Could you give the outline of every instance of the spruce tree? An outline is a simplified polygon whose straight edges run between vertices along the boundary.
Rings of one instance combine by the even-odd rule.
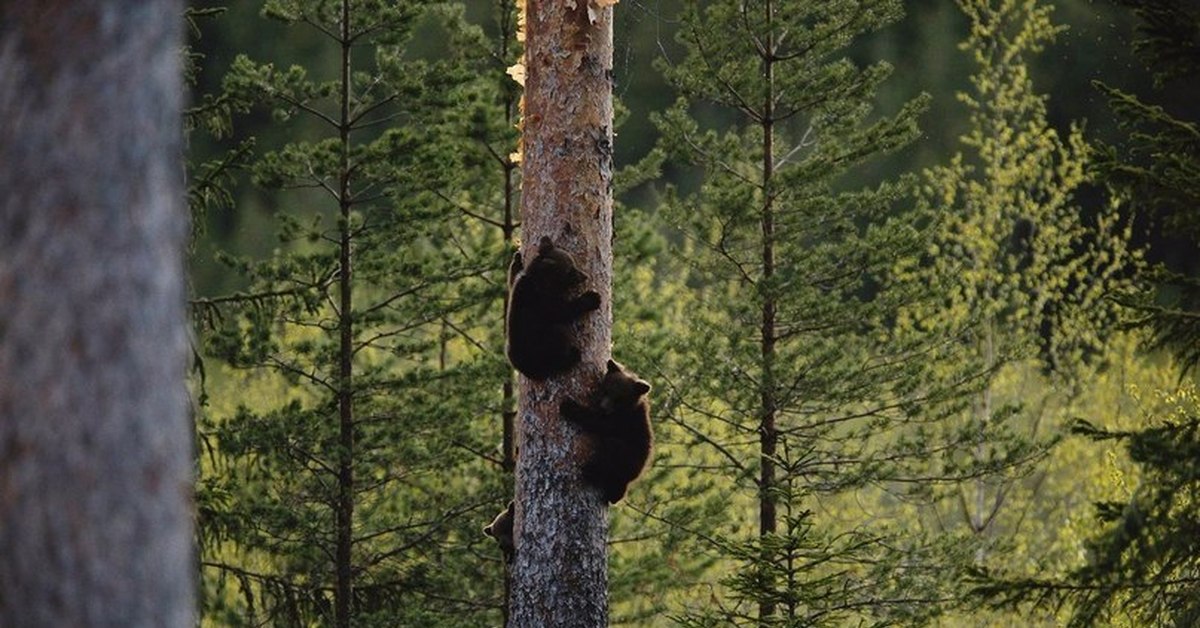
[[[1106,525],[1091,541],[1089,564],[1074,575],[1074,589],[1068,589],[1074,608],[1074,624],[1085,625],[1125,612],[1148,624],[1192,625],[1200,621],[1195,577],[1200,566],[1199,523],[1195,506],[1199,486],[1196,462],[1200,446],[1200,406],[1194,386],[1184,383],[1178,390],[1162,394],[1146,429],[1128,432],[1104,430],[1082,423],[1077,430],[1094,439],[1122,441],[1143,475],[1135,492],[1126,503],[1099,503],[1097,516]],[[1168,102],[1156,106],[1113,87],[1098,83],[1127,134],[1122,143],[1105,148],[1098,160],[1099,172],[1118,198],[1159,219],[1159,224],[1181,237],[1193,249],[1200,240],[1200,223],[1194,211],[1200,196],[1196,175],[1200,170],[1200,120],[1182,113]],[[1193,275],[1161,265],[1152,269],[1141,278],[1142,299],[1127,299],[1137,321],[1148,325],[1154,338],[1151,348],[1168,348],[1186,373],[1200,364],[1200,284]],[[1200,12],[1192,4],[1175,0],[1122,0],[1138,19],[1139,38],[1133,46],[1141,59],[1154,71],[1156,86],[1163,87],[1200,76]]]
[[[1094,83],[1107,98],[1124,136],[1117,144],[1103,146],[1097,158],[1097,169],[1104,181],[1115,189],[1116,197],[1179,241],[1176,245],[1184,250],[1182,263],[1162,264],[1152,269],[1143,284],[1146,289],[1135,298],[1124,299],[1137,323],[1147,325],[1155,332],[1156,347],[1171,349],[1189,368],[1200,362],[1200,288],[1188,253],[1194,253],[1200,241],[1200,220],[1192,210],[1200,200],[1200,183],[1195,175],[1200,169],[1200,120],[1163,96],[1145,99],[1101,82]],[[1200,74],[1200,45],[1197,41],[1200,14],[1192,4],[1176,0],[1120,0],[1138,19],[1138,38],[1132,46],[1141,60],[1153,73],[1156,87],[1176,87]]]

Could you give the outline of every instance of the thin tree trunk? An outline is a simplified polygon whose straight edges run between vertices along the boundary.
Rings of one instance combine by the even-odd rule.
[[[502,389],[502,468],[507,473],[515,472],[517,451],[515,421],[517,415],[515,389],[516,372],[510,368]],[[502,229],[504,242],[512,243],[516,228],[513,218],[513,207],[515,194],[513,180],[515,165],[507,162],[504,165],[504,211]],[[511,125],[513,121],[512,113],[513,105],[510,99],[506,104],[506,121]],[[505,292],[502,305],[504,314],[506,314],[509,306],[510,294]]]
[[[767,0],[765,6],[767,31],[764,50],[763,69],[767,89],[764,100],[762,126],[762,183],[763,205],[761,220],[762,254],[762,282],[764,286],[761,314],[760,346],[762,367],[759,434],[760,439],[761,474],[759,482],[759,513],[760,537],[773,535],[777,532],[776,491],[776,471],[775,464],[778,435],[776,423],[777,405],[775,394],[774,366],[776,347],[776,299],[772,282],[775,268],[773,184],[774,156],[773,144],[774,84],[773,69],[775,44],[773,34],[773,7],[771,1]],[[775,614],[775,603],[771,597],[764,597],[759,604],[759,618],[765,620]]]
[[[516,371],[510,367],[502,387],[501,419],[502,423],[502,469],[507,477],[515,472],[518,446],[516,442],[517,384]],[[520,166],[507,157],[501,161],[504,180],[503,214],[501,224],[503,240],[507,245],[512,243],[517,227],[514,214],[516,194],[515,170]],[[506,61],[509,57],[510,47],[515,42],[517,27],[513,0],[500,0],[498,19],[500,27],[498,58]],[[501,609],[503,625],[507,626],[510,618],[510,605],[512,586],[512,565],[507,561],[502,561],[504,586],[503,603]],[[513,128],[518,107],[517,98],[511,90],[506,89],[504,103],[505,128]],[[503,299],[502,324],[509,308],[510,294],[506,291]],[[505,88],[510,77],[504,76]],[[507,324],[503,330],[507,335]]]
[[[44,1],[0,3],[0,626],[191,627],[194,623],[194,560],[191,502],[192,453],[185,374],[187,354],[183,258],[187,229],[182,200],[181,121],[182,91],[180,61],[182,3],[169,0]]]
[[[600,293],[603,306],[576,327],[584,362],[567,375],[538,383],[520,377],[520,454],[517,461],[516,565],[514,569],[509,627],[516,628],[570,627],[577,628],[603,627],[607,624],[606,506],[599,494],[579,481],[580,444],[575,430],[559,418],[559,403],[568,396],[582,400],[598,382],[611,351],[612,211],[612,9],[591,9],[584,0],[528,0],[523,156],[522,227],[525,260],[533,259],[539,238],[550,235],[556,245],[570,252],[590,279],[586,288]]]
[[[354,489],[353,459],[355,454],[353,399],[353,332],[351,208],[350,119],[351,57],[350,1],[342,0],[341,37],[341,81],[339,130],[341,149],[339,200],[339,377],[338,381],[339,439],[338,466],[338,501],[336,506],[335,577],[335,623],[338,628],[349,628],[351,621],[353,582],[352,547],[353,541]]]

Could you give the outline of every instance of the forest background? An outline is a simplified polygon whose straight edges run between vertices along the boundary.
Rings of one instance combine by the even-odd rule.
[[[611,514],[609,600],[612,625],[1141,625],[1186,624],[1195,616],[1195,429],[1194,353],[1188,284],[1199,270],[1193,206],[1197,103],[1194,81],[1197,35],[1181,27],[1182,52],[1152,57],[1146,15],[1109,1],[781,3],[799,24],[849,24],[797,48],[802,64],[779,96],[799,113],[779,129],[778,180],[762,177],[761,123],[722,91],[761,72],[720,19],[723,3],[627,2],[616,6],[617,188],[613,355],[653,384],[654,464]],[[193,300],[203,622],[207,625],[496,625],[505,620],[505,563],[494,542],[479,531],[512,498],[514,381],[502,354],[507,262],[518,239],[519,168],[513,159],[520,88],[507,72],[519,55],[514,2],[192,2],[189,138]],[[766,189],[794,212],[780,217],[780,272],[774,280],[755,259]],[[767,359],[756,336],[765,303],[780,309],[779,350]],[[770,454],[762,450],[763,403],[781,424]],[[1153,119],[1095,81],[1166,108]],[[364,25],[350,57],[336,26]],[[1177,24],[1196,25],[1185,3],[1149,3],[1178,9]],[[779,506],[777,525],[763,531],[763,504]],[[728,63],[705,78],[706,54]]]

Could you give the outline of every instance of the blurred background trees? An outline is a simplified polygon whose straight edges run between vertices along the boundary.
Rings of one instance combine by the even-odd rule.
[[[1014,578],[1012,573],[995,574],[979,588],[995,607],[1006,609],[1030,602],[1040,607],[1060,606],[1069,609],[1069,625],[1189,625],[1200,621],[1200,606],[1196,605],[1198,557],[1197,481],[1198,409],[1193,373],[1200,358],[1197,347],[1196,276],[1170,256],[1143,269],[1120,301],[1129,309],[1128,325],[1139,330],[1142,347],[1149,353],[1162,348],[1155,365],[1167,373],[1177,373],[1179,378],[1139,395],[1140,420],[1131,425],[1113,425],[1100,415],[1078,419],[1072,432],[1095,442],[1123,449],[1132,465],[1113,477],[1120,490],[1095,503],[1094,525],[1083,536],[1089,560],[1054,579],[1043,573]],[[1195,34],[1200,31],[1200,12],[1189,3],[1170,0],[1122,0],[1138,29],[1131,48],[1152,68],[1156,91],[1140,96],[1098,80],[1095,87],[1106,96],[1122,132],[1113,142],[1101,145],[1096,171],[1115,202],[1136,208],[1147,221],[1170,232],[1176,242],[1194,246],[1196,239],[1197,118],[1194,111],[1174,106],[1165,90],[1173,83],[1195,77],[1200,69],[1200,51]]]

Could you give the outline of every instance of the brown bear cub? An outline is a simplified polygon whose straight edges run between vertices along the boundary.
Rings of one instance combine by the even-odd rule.
[[[482,529],[485,534],[495,539],[502,551],[506,562],[512,564],[515,554],[514,527],[514,502],[510,501],[505,510],[498,514],[490,524]]]
[[[650,390],[650,385],[634,376],[613,360],[608,360],[606,374],[586,406],[570,399],[563,401],[560,407],[561,416],[579,427],[588,439],[587,457],[582,466],[582,476],[585,482],[598,488],[609,503],[615,504],[624,497],[629,484],[640,475],[650,455],[653,438],[649,421],[649,404],[645,396]]]
[[[589,277],[579,270],[569,254],[555,247],[549,237],[542,237],[538,247],[538,255],[524,268],[519,251],[510,266],[510,283],[511,295],[507,315],[507,355],[512,365],[529,379],[541,380],[566,372],[580,362],[582,352],[573,341],[572,323],[600,307],[600,295],[594,291],[587,291],[578,296],[570,296],[581,288]]]

